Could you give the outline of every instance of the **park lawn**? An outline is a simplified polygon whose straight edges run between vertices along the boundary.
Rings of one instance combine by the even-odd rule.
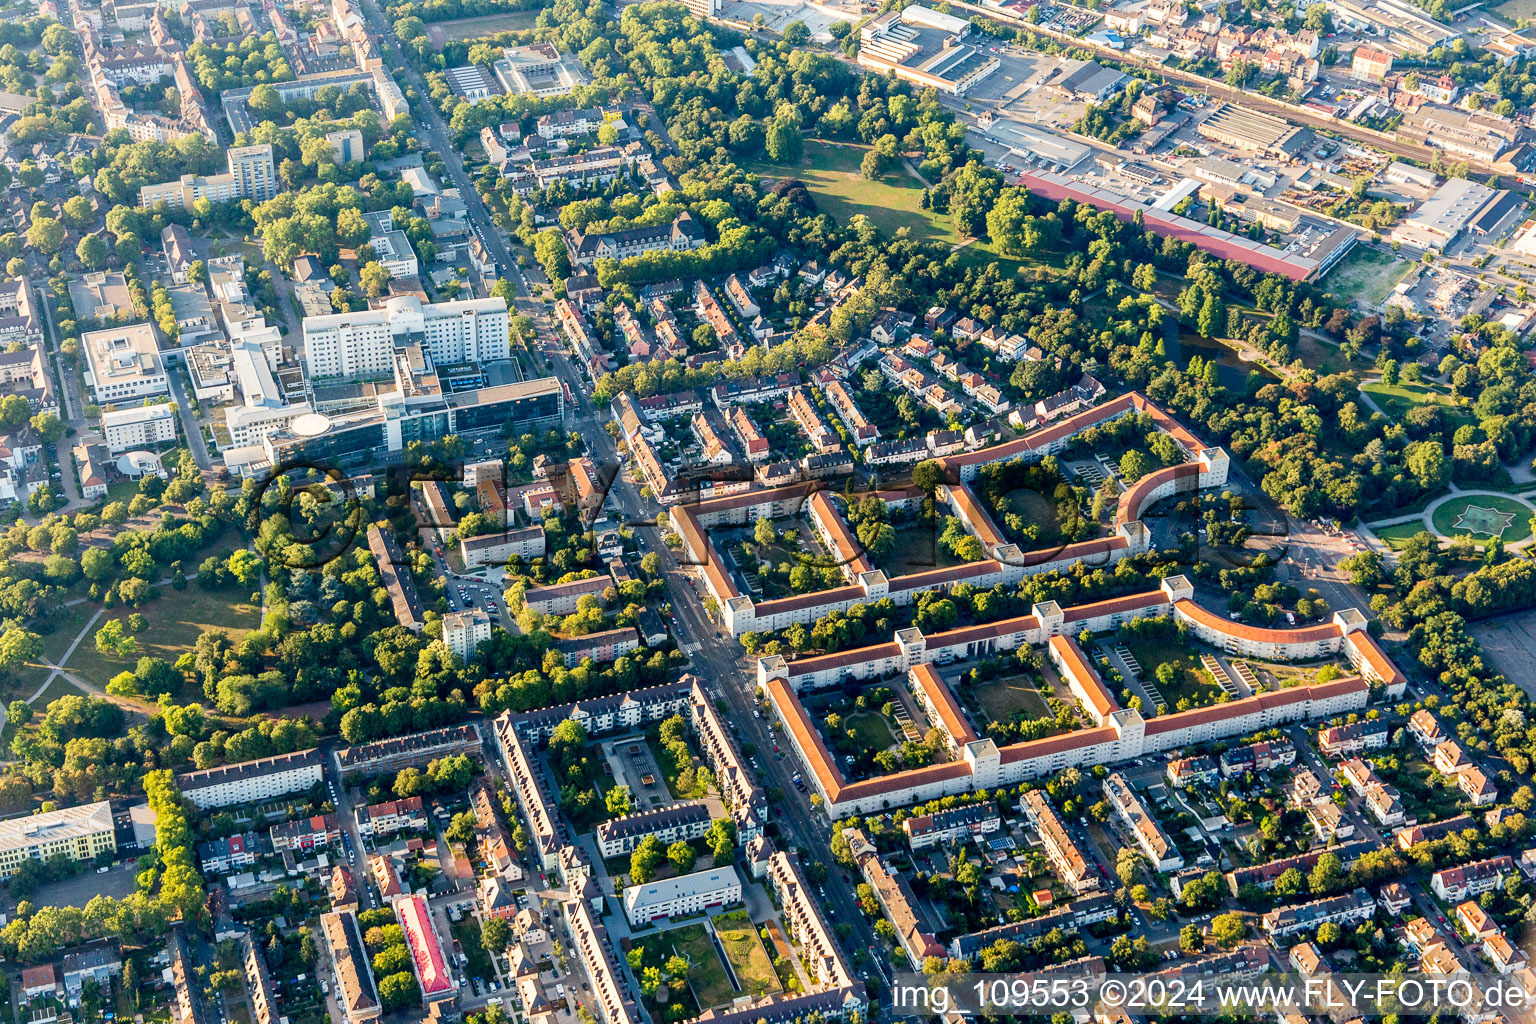
[[[844,720],[844,725],[855,734],[855,738],[861,748],[878,752],[897,745],[897,737],[890,722],[880,712],[866,711],[847,716]]]
[[[59,665],[69,646],[94,614],[97,606],[93,604],[83,603],[60,608],[32,624],[32,629],[38,633],[41,641],[43,658]]]
[[[1487,533],[1472,534],[1465,526],[1457,528],[1455,524],[1469,506],[1474,506],[1514,516],[1500,535],[1505,544],[1531,537],[1530,518],[1535,510],[1524,501],[1500,495],[1484,493],[1457,494],[1454,499],[1442,503],[1431,517],[1435,531],[1448,538],[1465,534],[1478,543],[1484,543],[1492,539]]]
[[[1397,284],[1412,270],[1414,262],[1395,255],[1361,245],[1356,247],[1326,275],[1322,285],[1328,292],[1342,300],[1358,302],[1365,306],[1374,307],[1385,301]]]
[[[737,992],[757,997],[782,991],[770,957],[763,946],[755,926],[744,911],[736,911],[713,918],[713,926],[738,981],[743,987]]]
[[[1054,718],[1046,700],[1029,676],[1017,675],[967,685],[970,695],[986,716],[992,720],[1008,722],[1019,716],[1030,718]]]
[[[1375,403],[1391,417],[1400,421],[1416,406],[1430,403],[1442,405],[1448,418],[1455,420],[1468,420],[1470,416],[1453,402],[1451,398],[1422,384],[1403,383],[1388,385],[1378,380],[1360,385],[1360,390],[1368,394]]]
[[[879,180],[871,181],[861,176],[860,165],[867,147],[831,144],[807,139],[801,160],[794,164],[777,163],[766,159],[740,161],[742,168],[763,177],[778,179],[793,177],[802,181],[816,198],[818,209],[844,225],[856,214],[862,214],[883,231],[891,235],[905,226],[913,239],[956,246],[961,240],[947,215],[921,209],[922,183],[900,165]],[[984,261],[992,257],[978,253],[976,258]]]
[[[706,927],[701,922],[666,931],[661,937],[660,945],[665,951],[663,962],[674,952],[686,956],[689,961],[688,984],[701,1010],[729,1003],[736,995]]]
[[[539,10],[529,10],[453,19],[428,25],[428,35],[437,49],[441,50],[444,42],[470,40],[489,36],[506,31],[520,31],[534,27]]]
[[[236,644],[245,636],[260,627],[260,607],[244,599],[249,594],[239,587],[224,591],[206,591],[192,585],[181,592],[165,586],[155,588],[156,597],[139,609],[148,622],[147,628],[135,637],[139,651],[127,657],[110,657],[97,652],[93,633],[82,641],[65,666],[85,681],[103,687],[117,673],[133,669],[141,656],[155,656],[173,664],[182,653],[190,651],[200,634],[223,629]],[[129,609],[117,608],[97,621],[97,630],[111,617],[126,620],[131,613]]]
[[[1142,641],[1126,645],[1142,668],[1144,678],[1154,683],[1167,702],[1169,712],[1174,712],[1180,699],[1188,698],[1193,706],[1205,706],[1215,704],[1222,691],[1205,675],[1196,653],[1178,642]],[[1157,679],[1157,668],[1163,664],[1170,664],[1175,669],[1175,678],[1171,684],[1165,685]]]

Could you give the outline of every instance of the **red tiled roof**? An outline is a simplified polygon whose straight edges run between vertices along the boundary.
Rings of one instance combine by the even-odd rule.
[[[1165,592],[1158,590],[1108,599],[1090,604],[1063,609],[1063,623],[1071,623],[1128,611],[1137,611],[1150,609],[1162,604],[1167,604],[1169,600]]]
[[[1296,644],[1326,640],[1342,635],[1341,627],[1332,622],[1293,629],[1270,629],[1250,626],[1230,620],[1201,606],[1194,601],[1185,599],[1176,603],[1175,609],[1195,622],[1224,635],[1261,643]]]
[[[1033,614],[1003,620],[960,628],[924,637],[926,649],[931,650],[1033,630],[1041,628],[1038,620]]]
[[[1025,567],[1063,560],[1087,561],[1095,556],[1126,548],[1129,544],[1123,537],[1113,536],[1077,542],[1057,547],[1034,550],[1024,553],[1021,564]]]
[[[923,785],[971,775],[971,765],[962,759],[941,764],[912,769],[876,778],[840,786],[835,793],[829,789],[829,798],[835,803],[896,792]]]
[[[718,555],[707,533],[694,515],[691,508],[680,506],[673,509],[672,521],[685,542],[702,564],[702,569],[707,575],[716,593],[727,599],[741,595],[730,576],[723,568]]]
[[[1151,492],[1169,481],[1190,477],[1198,479],[1200,468],[1198,463],[1191,462],[1163,468],[1146,474],[1120,496],[1115,521],[1120,524],[1138,520],[1148,505]]]
[[[817,480],[764,489],[751,489],[733,494],[698,502],[690,506],[692,511],[701,516],[715,512],[724,511],[798,497],[807,497],[817,491],[824,490],[825,486]]]
[[[949,583],[954,583],[977,577],[999,572],[1002,567],[998,561],[989,559],[945,568],[934,569],[895,578],[888,581],[888,590],[894,592],[922,589],[933,589]]]
[[[1209,722],[1239,717],[1271,708],[1282,707],[1309,700],[1318,700],[1366,688],[1365,681],[1356,675],[1322,684],[1266,692],[1256,696],[1158,717],[1145,722],[1146,735],[1156,735]]]
[[[946,457],[940,461],[947,468],[984,464],[1003,460],[1044,447],[1075,435],[1088,427],[1126,412],[1146,413],[1151,416],[1160,428],[1192,454],[1205,447],[1200,440],[1159,407],[1139,393],[1132,391],[1001,445]]]
[[[1069,637],[1058,635],[1050,638],[1049,647],[1065,662],[1067,669],[1076,679],[1083,692],[1087,694],[1097,715],[1102,718],[1120,710],[1120,706],[1107,689],[1098,673],[1089,662],[1077,642]]]
[[[1023,742],[1002,747],[999,751],[1001,764],[1006,764],[1074,749],[1112,742],[1118,739],[1118,733],[1112,725],[1087,729],[1082,729],[1061,735]]]
[[[861,545],[832,503],[826,491],[817,491],[809,498],[809,511],[822,525],[832,540],[839,565],[847,565],[855,574],[870,571],[872,566]]]
[[[790,677],[794,677],[837,668],[900,656],[902,650],[900,644],[892,641],[887,643],[790,661],[788,667]]]
[[[864,589],[856,584],[782,598],[755,604],[754,609],[755,615],[762,617],[784,612],[794,611],[831,604],[841,601],[858,599],[864,596]]]
[[[921,690],[943,726],[956,743],[962,745],[978,738],[975,731],[965,717],[950,688],[944,683],[936,669],[931,663],[924,663],[913,668],[909,674],[916,687]]]
[[[1346,635],[1345,642],[1353,645],[1363,660],[1368,663],[1387,685],[1395,685],[1405,682],[1406,678],[1368,632],[1358,631]]]
[[[990,552],[993,547],[1007,543],[1006,538],[998,531],[989,514],[970,487],[963,482],[949,486],[952,500],[959,510],[962,517],[975,533],[985,549]]]

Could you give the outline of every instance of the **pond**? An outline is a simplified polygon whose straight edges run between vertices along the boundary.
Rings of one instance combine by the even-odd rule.
[[[1256,369],[1273,379],[1273,374],[1266,367],[1244,360],[1229,346],[1189,330],[1181,330],[1176,338],[1165,339],[1164,346],[1169,358],[1182,368],[1186,368],[1191,357],[1195,356],[1217,365],[1218,383],[1229,389],[1240,389],[1245,385],[1249,372]]]

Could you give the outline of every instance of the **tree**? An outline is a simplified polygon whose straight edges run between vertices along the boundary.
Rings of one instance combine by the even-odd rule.
[[[1117,853],[1115,870],[1123,885],[1127,887],[1132,885],[1140,875],[1141,863],[1141,858],[1131,847],[1122,847]]]
[[[108,251],[106,243],[99,234],[87,234],[81,238],[76,247],[76,256],[87,269],[96,270],[105,266],[108,256]]]
[[[655,835],[647,835],[631,854],[630,871],[630,879],[633,884],[643,884],[653,879],[656,869],[667,854],[660,841]]]
[[[378,984],[378,988],[381,1004],[387,1013],[418,1003],[420,999],[419,986],[414,976],[408,969],[381,978]]]
[[[130,657],[138,652],[138,643],[133,637],[126,634],[121,619],[110,619],[95,633],[95,645],[98,652],[106,656],[122,658]]]
[[[766,128],[765,147],[770,159],[777,163],[786,164],[797,164],[801,158],[803,147],[803,140],[799,126],[788,119],[777,118]]]
[[[38,658],[42,652],[41,638],[36,633],[17,627],[13,627],[0,631],[0,671],[8,671],[24,663]]]
[[[1240,944],[1247,934],[1247,924],[1241,913],[1234,911],[1215,916],[1211,921],[1211,937],[1224,948],[1231,949]]]
[[[1342,937],[1342,930],[1337,923],[1330,921],[1325,921],[1317,928],[1317,944],[1325,949],[1329,949],[1337,945]]]
[[[44,217],[34,219],[28,229],[26,236],[29,246],[45,255],[53,255],[60,251],[66,236],[65,225],[55,218]]]
[[[1000,253],[1010,256],[1025,256],[1040,243],[1040,233],[1028,211],[1028,192],[1019,188],[1004,188],[986,217],[987,231]]]
[[[619,785],[609,790],[605,795],[605,805],[609,814],[616,816],[621,816],[629,814],[631,810],[631,793],[629,787],[625,785]]]
[[[1346,877],[1340,857],[1334,852],[1325,852],[1319,858],[1309,876],[1308,883],[1311,894],[1319,897],[1329,895],[1341,888]]]
[[[679,874],[685,874],[692,870],[696,857],[696,853],[688,842],[679,839],[667,848],[667,857]]]
[[[509,946],[512,938],[511,929],[504,918],[491,918],[486,920],[482,926],[482,944],[487,951],[493,955],[504,953]]]
[[[1181,928],[1179,943],[1181,952],[1191,954],[1201,952],[1204,948],[1204,938],[1199,925],[1191,923]]]
[[[754,525],[754,539],[757,544],[765,547],[774,544],[778,538],[777,533],[770,519],[765,516],[757,519]]]

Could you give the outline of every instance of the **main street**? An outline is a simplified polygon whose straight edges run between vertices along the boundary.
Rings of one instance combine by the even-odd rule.
[[[828,867],[828,878],[817,890],[833,920],[850,925],[849,949],[867,949],[877,944],[872,926],[857,905],[852,888],[834,864],[825,817],[811,809],[808,798],[793,787],[792,776],[800,767],[790,753],[782,761],[772,755],[776,736],[767,718],[754,718],[756,681],[742,648],[711,621],[685,567],[664,543],[662,530],[655,525],[659,508],[641,496],[628,478],[615,442],[605,428],[606,411],[593,406],[589,386],[552,330],[540,330],[540,337],[548,340],[542,352],[558,378],[568,385],[573,400],[567,412],[567,426],[579,432],[602,473],[615,473],[607,502],[634,531],[642,554],[657,552],[670,599],[673,631],[682,650],[691,658],[691,669],[729,709],[728,719],[737,723],[738,740],[753,743],[766,786],[782,791],[783,797],[771,806],[780,832],[779,846],[794,845],[801,851],[803,864],[819,861]],[[530,283],[515,262],[508,261],[509,275],[521,295],[531,292]]]
[[[483,243],[501,268],[509,270],[514,264],[507,246],[496,229],[489,210],[465,170],[462,158],[452,142],[448,126],[433,102],[426,82],[415,68],[402,60],[399,70],[401,77],[418,92],[418,101],[411,107],[420,131],[425,135],[431,149],[438,153],[446,166],[452,185],[458,188],[472,222]],[[377,38],[386,41],[398,51],[403,51],[403,45],[373,0],[364,0],[362,8]]]

